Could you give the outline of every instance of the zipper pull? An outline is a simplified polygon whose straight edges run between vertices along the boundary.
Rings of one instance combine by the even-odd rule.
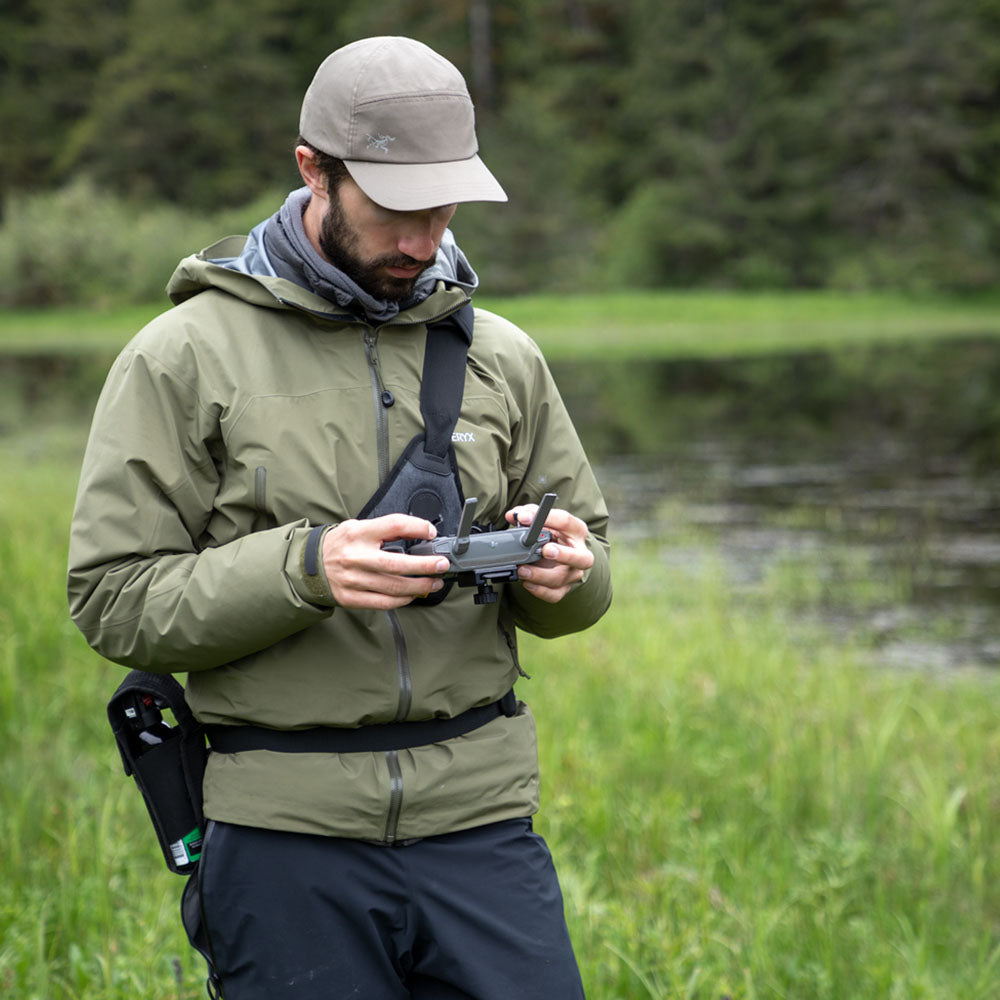
[[[378,356],[375,347],[375,336],[374,332],[367,332],[364,338],[366,352],[370,366],[375,374],[379,386],[381,403],[387,409],[393,406],[395,401],[394,393],[385,388],[382,378]]]

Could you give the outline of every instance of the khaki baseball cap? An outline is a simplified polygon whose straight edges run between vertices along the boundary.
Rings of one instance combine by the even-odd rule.
[[[341,160],[362,191],[376,203],[389,209],[409,211],[468,201],[508,201],[505,192],[478,155],[473,105],[464,80],[458,69],[423,43],[404,37],[386,36],[362,39],[334,51],[320,65],[304,97],[300,119],[300,135],[314,147]]]

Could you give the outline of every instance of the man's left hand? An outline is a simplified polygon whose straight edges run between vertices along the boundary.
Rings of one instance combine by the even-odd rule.
[[[527,591],[541,600],[556,604],[567,594],[571,586],[582,579],[586,570],[594,564],[594,555],[586,546],[588,531],[586,523],[565,510],[553,507],[544,524],[553,536],[553,540],[543,545],[541,561],[519,567],[519,579]],[[526,526],[530,524],[538,508],[537,504],[526,504],[511,509],[505,514],[508,524]]]

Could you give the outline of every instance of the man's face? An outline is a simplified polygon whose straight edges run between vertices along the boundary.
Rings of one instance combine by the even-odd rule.
[[[456,208],[452,205],[411,212],[393,211],[378,205],[366,196],[351,178],[347,176],[330,197],[329,208],[323,217],[319,235],[320,248],[329,261],[355,281],[362,289],[377,299],[400,301],[408,297],[421,273],[434,263],[439,244]]]

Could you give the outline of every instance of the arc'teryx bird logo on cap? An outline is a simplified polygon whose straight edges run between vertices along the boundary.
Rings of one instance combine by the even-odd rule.
[[[367,144],[369,149],[378,149],[387,154],[388,154],[388,143],[395,141],[395,137],[383,134],[375,135],[367,134]]]

